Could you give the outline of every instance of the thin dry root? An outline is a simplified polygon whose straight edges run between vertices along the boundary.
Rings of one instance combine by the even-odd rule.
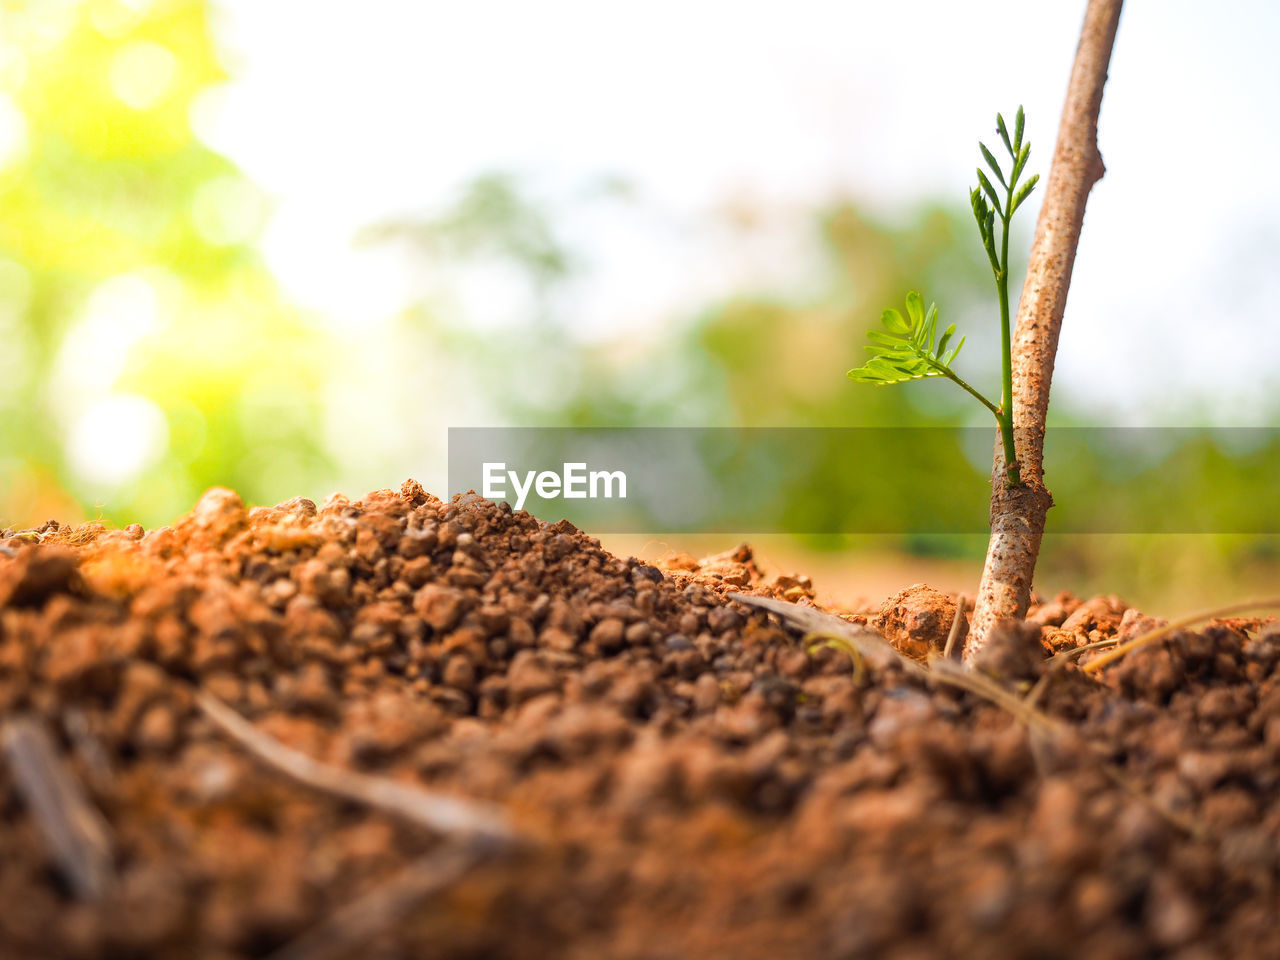
[[[1029,706],[1036,707],[1040,701],[1051,680],[1065,664],[1086,652],[1097,649],[1116,645],[1121,642],[1115,638],[1108,638],[1059,652],[1048,660],[1045,669],[1025,698],[1025,703]]]
[[[1065,727],[1058,721],[1027,702],[986,675],[963,666],[958,662],[935,656],[930,662],[930,675],[940,682],[966,690],[986,699],[1005,710],[1029,728],[1040,732],[1055,733],[1064,731]]]
[[[872,660],[878,666],[896,659],[909,670],[922,672],[938,682],[968,691],[1007,711],[1028,729],[1033,752],[1039,755],[1048,744],[1072,733],[1070,727],[1041,710],[1038,705],[1049,678],[1057,667],[1088,650],[1116,643],[1108,640],[1062,652],[1050,661],[1050,667],[1024,699],[990,677],[949,658],[947,652],[930,658],[927,668],[901,654],[875,633],[816,610],[767,598],[731,594],[729,598],[773,613],[794,629],[800,630],[807,639],[816,639],[848,651],[857,658]],[[1110,779],[1176,827],[1194,837],[1201,837],[1206,833],[1201,825],[1162,804],[1143,790],[1105,756],[1100,746],[1089,743],[1089,752]],[[1112,658],[1140,643],[1150,641],[1187,623],[1244,609],[1270,605],[1280,606],[1280,600],[1234,605],[1181,621],[1130,642],[1106,657]],[[953,637],[964,608],[962,598],[952,630]]]
[[[1067,733],[1068,729],[1065,725],[1037,708],[1032,698],[1037,691],[1025,698],[1020,698],[985,675],[940,658],[931,661],[931,672],[941,681],[966,690],[986,699],[1009,712],[1027,727],[1031,738],[1032,749],[1038,764],[1042,763],[1039,753],[1046,741]],[[1103,755],[1103,751],[1098,745],[1088,744],[1090,750],[1102,770],[1111,780],[1177,828],[1196,838],[1204,837],[1206,831],[1201,825],[1169,808],[1145,791]]]
[[[1092,674],[1111,664],[1133,650],[1164,638],[1177,631],[1201,621],[1262,608],[1280,608],[1280,598],[1239,602],[1187,616],[1141,635],[1125,643],[1090,662],[1083,667],[1084,672]]]
[[[802,641],[806,646],[806,652],[812,655],[815,650],[823,648],[835,649],[848,655],[853,663],[853,672],[852,679],[855,686],[861,686],[867,676],[867,672],[865,662],[857,646],[850,642],[847,638],[828,633],[812,633],[804,635]]]

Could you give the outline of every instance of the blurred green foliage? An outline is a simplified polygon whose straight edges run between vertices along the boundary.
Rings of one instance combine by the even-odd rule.
[[[527,426],[925,427],[973,422],[975,414],[956,393],[926,382],[913,397],[851,387],[845,376],[850,357],[858,355],[871,317],[912,278],[931,290],[943,291],[952,312],[990,312],[986,260],[963,207],[925,206],[900,226],[879,221],[850,200],[817,212],[809,228],[823,261],[818,280],[807,296],[782,295],[769,290],[746,291],[711,305],[656,340],[629,331],[603,344],[584,345],[548,311],[538,311],[537,321],[503,332],[500,339],[469,330],[463,317],[451,321],[430,303],[419,304],[404,319],[407,343],[416,338],[423,352],[446,345],[481,393],[499,399],[502,421]],[[477,181],[439,216],[385,224],[368,234],[375,241],[408,240],[424,259],[494,257],[529,275],[539,303],[555,303],[558,286],[571,282],[579,259],[558,236],[554,225],[513,178],[491,175]],[[939,516],[966,491],[971,505],[987,497],[986,476],[966,459],[956,442],[945,475],[906,477],[893,470],[886,452],[865,449],[815,450],[804,489],[780,491],[794,529],[841,529],[857,511],[845,495],[845,478],[858,474],[860,490],[885,507],[885,526],[919,527],[911,513],[927,502],[929,516]],[[913,549],[950,553],[972,551],[978,539],[909,534],[899,542]],[[985,350],[990,366],[975,358],[975,377],[999,384],[998,351]],[[805,542],[831,548],[848,547],[848,539],[811,536]],[[978,321],[969,327],[985,327],[986,346],[996,344],[999,330]],[[738,466],[729,464],[723,482],[731,483]],[[483,212],[485,231],[478,231],[475,214]]]
[[[962,403],[926,386],[912,403],[874,391],[850,390],[843,373],[859,351],[869,320],[910,276],[931,290],[945,290],[950,312],[983,310],[985,260],[978,245],[965,242],[971,229],[963,208],[928,204],[894,226],[872,218],[853,201],[839,201],[818,212],[812,225],[823,260],[821,288],[802,298],[768,290],[746,291],[703,309],[655,343],[634,330],[603,344],[585,344],[556,320],[554,307],[559,289],[574,280],[581,261],[515,177],[490,173],[475,179],[451,206],[436,216],[385,223],[366,232],[367,242],[407,241],[425,261],[497,261],[526,276],[533,294],[528,324],[502,332],[500,348],[492,336],[474,333],[466,316],[446,316],[431,302],[420,303],[404,316],[404,329],[428,333],[468,365],[482,391],[499,399],[504,418],[523,425],[592,426],[672,425],[767,426],[933,425],[957,421]],[[990,366],[977,368],[979,377],[999,370]]]
[[[270,206],[233,164],[203,143],[196,132],[206,93],[227,79],[210,34],[205,1],[0,0],[0,527],[87,515],[115,522],[167,523],[212,484],[232,485],[253,503],[325,494],[350,473],[351,451],[324,430],[334,400],[325,400],[349,346],[313,325],[283,297],[255,247]],[[589,345],[559,321],[563,294],[587,267],[562,227],[561,212],[532,197],[519,177],[480,174],[447,210],[372,228],[365,239],[406,244],[435,269],[495,262],[526,280],[526,321],[495,335],[434,299],[415,306],[363,347],[395,356],[395,371],[449,369],[496,422],[568,426],[924,426],[982,422],[983,413],[935,381],[898,393],[852,387],[843,374],[861,355],[865,331],[905,288],[917,288],[971,334],[961,372],[974,385],[998,394],[997,323],[987,292],[987,262],[963,204],[923,204],[913,213],[876,216],[852,199],[835,199],[811,218],[818,278],[800,290],[744,289],[718,299],[661,332],[636,330]],[[1190,582],[1277,568],[1276,538],[1217,535],[1165,540],[1135,537],[1055,537],[1050,533],[1041,570],[1080,589],[1123,589],[1164,576]],[[1049,484],[1074,499],[1092,498],[1124,511],[1177,511],[1180,497],[1212,494],[1237,519],[1271,493],[1272,461],[1236,471],[1237,454],[1206,439],[1204,448],[1177,461],[1175,484],[1106,500],[1097,451],[1075,451],[1047,464]],[[793,491],[799,527],[838,523],[842,508],[838,479],[851,470],[871,473],[889,510],[911,511],[911,483],[965,502],[987,498],[985,468],[956,452],[954,473],[905,478],[863,449],[815,465],[803,490]],[[985,537],[899,537],[895,546],[915,552],[980,558]],[[809,538],[815,548],[884,547],[885,538]],[[383,430],[421,462],[429,443]],[[1069,398],[1056,397],[1053,421],[1070,423]],[[389,415],[387,410],[348,410],[347,423]],[[618,184],[604,183],[592,195],[626,199]],[[430,414],[447,427],[457,412],[442,406]],[[358,381],[341,396],[360,396]]]
[[[0,455],[0,525],[75,514],[74,501],[110,520],[158,522],[183,510],[211,483],[231,484],[255,500],[313,483],[330,468],[320,444],[316,391],[324,379],[326,345],[282,300],[253,246],[266,209],[264,200],[228,161],[201,143],[191,128],[199,95],[226,78],[209,34],[205,3],[162,0],[149,4],[97,0],[72,4],[34,1],[0,6],[0,109],[9,120],[9,148],[0,160]]]
[[[912,281],[944,303],[949,319],[963,316],[977,346],[966,353],[964,373],[972,381],[998,391],[998,318],[990,301],[988,263],[963,206],[928,205],[888,224],[847,200],[820,212],[813,224],[825,259],[821,285],[806,297],[747,291],[710,305],[657,342],[625,335],[601,346],[583,346],[550,316],[502,335],[503,351],[424,304],[404,318],[426,343],[448,345],[483,392],[500,399],[506,422],[550,426],[801,426],[805,427],[986,425],[985,413],[936,381],[916,384],[912,393],[857,389],[843,376],[880,309]],[[1051,414],[1047,480],[1071,513],[1073,528],[1183,530],[1179,516],[1191,499],[1213,499],[1195,514],[1220,519],[1220,530],[1242,530],[1277,511],[1272,479],[1280,465],[1280,445],[1272,437],[1261,450],[1229,452],[1231,439],[1188,433],[1179,445],[1136,460],[1149,471],[1136,476],[1117,476],[1114,443],[1132,439],[1122,432],[1062,430],[1059,443],[1053,429],[1078,425],[1068,397],[1058,396]],[[1124,535],[1056,533],[1051,511],[1039,582],[1182,603],[1190,596],[1264,588],[1277,567],[1277,537],[1225,532]],[[910,531],[919,512],[941,518],[948,501],[985,504],[989,486],[989,453],[977,463],[956,445],[942,467],[924,476],[897,471],[891,453],[863,448],[843,450],[811,465],[802,488],[784,491],[796,529],[840,529],[840,516],[850,514],[844,477],[858,473],[857,489],[892,515],[885,522]],[[482,208],[468,195],[437,219],[397,224],[396,230],[416,237],[425,255],[498,255],[535,275],[542,302],[553,302],[557,285],[572,281],[575,258],[514,180],[490,176],[474,188],[502,193],[502,202],[489,205],[493,243],[451,243],[447,237],[459,222],[473,238],[477,224],[458,213]],[[907,533],[895,538],[855,535],[798,537],[809,548],[823,550],[896,548],[919,555],[981,559],[987,542],[983,535]],[[540,238],[537,246],[496,240],[512,232]],[[1019,288],[1021,268],[1015,255],[1013,284]],[[1025,249],[1029,238],[1014,236],[1015,249]]]

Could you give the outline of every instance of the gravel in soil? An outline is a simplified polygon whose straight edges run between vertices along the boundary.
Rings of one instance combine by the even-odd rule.
[[[258,958],[286,946],[450,842],[373,807],[305,787],[247,753],[198,708],[202,695],[229,705],[266,736],[335,768],[499,806],[528,843],[461,874],[390,923],[371,923],[365,958],[996,957],[1280,956],[1280,630],[1267,620],[1221,620],[1137,650],[1095,679],[1069,664],[1045,683],[1041,708],[1060,723],[1051,737],[983,698],[894,667],[861,673],[841,650],[816,648],[724,595],[735,591],[812,602],[805,577],[762,578],[746,547],[701,562],[678,556],[660,568],[613,556],[567,522],[549,524],[470,495],[442,503],[410,480],[400,491],[248,509],[232,491],[214,489],[173,526],[148,532],[54,525],[0,540],[0,712],[6,731],[0,774],[0,957]],[[1034,607],[1027,625],[994,644],[987,670],[1016,693],[1042,675],[1048,654],[1146,629],[1153,621],[1115,599],[1062,596]],[[915,658],[945,644],[957,601],[918,584],[859,616]],[[21,765],[33,755],[53,766],[42,793]]]

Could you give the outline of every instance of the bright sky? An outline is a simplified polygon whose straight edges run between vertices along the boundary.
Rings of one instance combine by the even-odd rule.
[[[890,215],[921,196],[967,197],[980,137],[993,139],[992,114],[1026,105],[1033,169],[1046,170],[1085,3],[1003,0],[833,3],[828,0],[648,0],[644,3],[367,0],[359,6],[280,0],[220,0],[219,37],[235,82],[199,113],[202,133],[265,190],[276,207],[264,244],[272,267],[294,296],[341,328],[368,328],[406,302],[413,284],[390,254],[352,247],[359,229],[389,216],[442,210],[462,183],[493,168],[524,174],[559,197],[608,174],[632,182],[638,199],[572,223],[576,241],[590,256],[592,270],[573,301],[573,326],[593,337],[677,316],[744,282],[780,285],[804,281],[803,213],[839,193],[850,193]],[[1090,199],[1059,356],[1056,389],[1092,399],[1098,422],[1175,422],[1203,404],[1224,424],[1276,422],[1275,357],[1280,354],[1280,181],[1273,170],[1280,151],[1280,3],[1254,0],[1214,6],[1182,0],[1131,0],[1123,14],[1100,124],[1100,143],[1109,171]],[[779,229],[752,247],[716,226],[711,214],[742,197],[778,215]],[[471,308],[478,323],[499,326],[509,303],[497,286],[476,293]]]

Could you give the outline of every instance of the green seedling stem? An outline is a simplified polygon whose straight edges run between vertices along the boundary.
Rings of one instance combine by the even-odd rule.
[[[1030,153],[1030,143],[1023,140],[1025,121],[1023,109],[1019,106],[1012,138],[1002,115],[997,115],[996,129],[1009,156],[1008,174],[985,144],[978,143],[983,157],[1003,191],[1003,196],[980,166],[976,171],[979,185],[970,191],[971,206],[996,284],[1000,311],[1002,362],[1001,403],[994,403],[958,375],[951,366],[965,340],[961,338],[948,353],[947,348],[956,330],[953,323],[937,338],[937,306],[932,303],[926,312],[920,293],[913,291],[906,296],[906,317],[897,310],[886,310],[881,317],[884,330],[869,332],[871,360],[847,374],[854,381],[886,384],[939,376],[947,378],[969,393],[993,414],[1001,432],[1007,485],[1011,487],[1022,483],[1014,440],[1012,398],[1013,394],[1012,337],[1009,297],[1009,233],[1013,215],[1033,190],[1039,178],[1035,174],[1018,186]],[[999,250],[996,244],[995,219],[1000,221]]]

